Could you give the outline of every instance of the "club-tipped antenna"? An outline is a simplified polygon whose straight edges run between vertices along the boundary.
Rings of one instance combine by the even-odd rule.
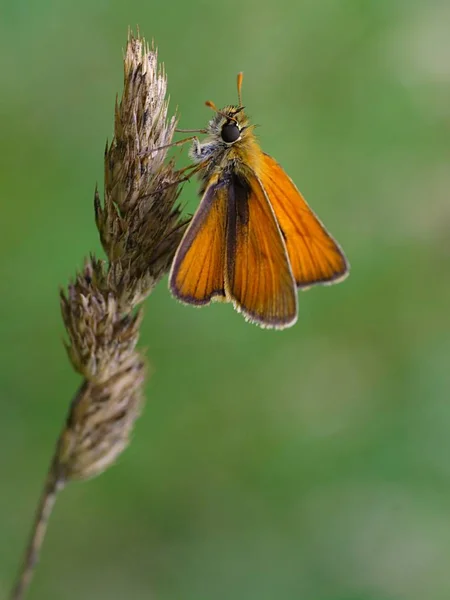
[[[241,91],[243,79],[243,72],[239,72],[237,76],[237,89],[239,106],[242,107],[242,102]]]
[[[213,102],[209,100],[205,102],[206,107],[207,106],[223,117],[228,120],[235,121],[233,122],[237,123],[237,120],[228,114],[224,113],[223,111],[219,110]]]
[[[234,114],[242,111],[244,107],[242,105],[241,91],[243,79],[243,72],[239,72],[237,76],[237,88],[239,107]],[[225,119],[233,121],[237,124],[237,119],[231,116],[218,109],[212,101],[209,100],[205,102],[206,105],[218,114],[225,118]]]

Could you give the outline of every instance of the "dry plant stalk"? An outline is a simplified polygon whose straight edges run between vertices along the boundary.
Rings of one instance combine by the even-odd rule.
[[[39,506],[23,565],[10,600],[22,600],[29,585],[57,493],[70,481],[87,479],[101,473],[110,466],[127,445],[135,421],[141,410],[146,369],[144,357],[136,350],[142,313],[137,307],[152,291],[159,280],[168,270],[185,228],[176,204],[181,174],[175,170],[173,162],[167,160],[167,149],[151,150],[171,143],[176,124],[175,117],[168,118],[167,81],[163,69],[158,66],[156,50],[148,47],[144,40],[129,34],[124,61],[124,89],[121,101],[116,100],[114,138],[105,151],[105,186],[103,207],[97,189],[95,193],[95,218],[101,241],[108,258],[107,264],[91,255],[84,268],[61,294],[62,314],[69,338],[66,348],[73,368],[85,378],[71,404],[65,426],[59,438]]]

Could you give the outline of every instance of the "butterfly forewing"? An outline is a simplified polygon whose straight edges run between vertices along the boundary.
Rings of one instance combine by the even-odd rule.
[[[219,299],[225,297],[224,281],[226,238],[227,202],[227,191],[225,186],[216,181],[207,187],[200,204],[177,250],[172,266],[169,285],[173,295],[183,302],[200,305],[207,304],[214,298]]]
[[[283,233],[292,270],[296,282],[299,287],[305,287],[315,284],[336,282],[344,278],[348,272],[348,264],[344,255],[338,244],[327,231],[310,208],[294,184],[278,163],[267,154],[263,154],[258,175],[270,201],[280,227]]]
[[[232,172],[228,186],[228,215],[226,261],[226,293],[237,309],[241,311],[248,319],[266,327],[284,328],[293,324],[297,316],[297,297],[295,283],[290,267],[286,250],[281,233],[270,205],[259,181],[254,174],[244,177]]]

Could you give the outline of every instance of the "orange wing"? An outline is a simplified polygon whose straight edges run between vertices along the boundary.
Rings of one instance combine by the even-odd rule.
[[[181,301],[189,304],[202,305],[207,304],[216,297],[225,298],[224,278],[225,264],[227,205],[227,198],[226,187],[216,182],[208,186],[176,252],[169,277],[169,286],[173,295]]]
[[[298,287],[307,287],[314,284],[331,284],[341,280],[347,276],[349,269],[348,263],[342,250],[310,208],[292,181],[277,162],[267,154],[262,154],[261,167],[258,173],[263,187],[269,199],[284,237],[291,266]]]
[[[297,318],[297,293],[284,242],[274,214],[258,179],[254,174],[245,178],[232,172],[228,186],[228,215],[225,289],[227,296],[233,303],[236,309],[240,311],[251,321],[256,322],[264,327],[284,328],[294,324]]]

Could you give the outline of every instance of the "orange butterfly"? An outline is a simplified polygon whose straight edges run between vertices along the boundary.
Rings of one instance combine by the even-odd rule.
[[[170,273],[169,286],[174,297],[187,304],[204,305],[214,300],[230,301],[246,319],[263,327],[282,329],[293,325],[297,319],[297,287],[306,288],[316,284],[331,284],[342,280],[348,275],[349,265],[341,249],[309,207],[295,185],[276,161],[261,150],[241,103],[242,72],[238,76],[238,94],[239,106],[227,106],[219,111],[212,102],[205,103],[216,112],[207,129],[198,131],[209,135],[202,143],[194,136],[190,155],[200,174],[202,199],[176,252]]]

